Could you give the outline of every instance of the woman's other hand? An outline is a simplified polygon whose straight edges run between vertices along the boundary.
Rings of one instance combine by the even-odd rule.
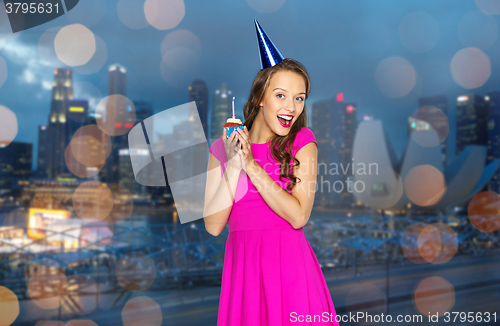
[[[224,127],[223,134],[222,138],[224,143],[225,148],[229,166],[238,170],[238,171],[243,168],[241,158],[238,152],[241,151],[239,142],[238,141],[238,134],[235,129],[227,138],[227,131]]]
[[[247,172],[247,168],[251,166],[256,163],[254,159],[249,133],[246,126],[242,127],[244,129],[238,128],[239,133],[239,137],[241,145],[241,149],[238,153],[240,156],[242,164],[242,169],[246,172]]]

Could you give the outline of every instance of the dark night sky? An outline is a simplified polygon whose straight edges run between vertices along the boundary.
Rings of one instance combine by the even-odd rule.
[[[100,70],[92,74],[81,74],[74,70],[75,93],[77,98],[89,98],[93,106],[101,99],[98,93],[89,91],[93,84],[104,97],[107,93],[107,66],[118,62],[127,69],[127,97],[131,99],[152,101],[156,112],[186,103],[188,99],[187,87],[195,77],[206,80],[211,95],[222,82],[226,82],[236,97],[236,105],[240,111],[249,93],[251,84],[260,66],[253,18],[257,19],[283,55],[300,61],[308,70],[312,83],[312,91],[306,104],[311,108],[314,101],[333,97],[339,92],[343,92],[345,101],[357,103],[359,117],[368,113],[381,120],[399,156],[407,141],[406,118],[416,110],[418,97],[446,93],[449,101],[450,141],[453,145],[455,99],[458,94],[472,92],[483,95],[490,90],[500,90],[498,24],[498,16],[489,16],[478,10],[478,5],[487,0],[347,0],[286,0],[280,9],[271,13],[262,13],[253,9],[246,0],[185,0],[185,16],[174,29],[159,30],[151,26],[140,29],[130,29],[119,20],[117,9],[117,0],[82,0],[72,12],[40,26],[21,32],[17,38],[13,37],[4,12],[0,12],[0,55],[7,64],[7,79],[0,89],[0,103],[13,111],[18,119],[19,131],[15,141],[33,142],[36,156],[37,126],[47,123],[50,106],[52,75],[53,68],[66,66],[54,58],[48,61],[41,58],[38,45],[41,36],[49,28],[81,22],[105,42],[108,54],[107,61]],[[162,55],[160,47],[163,40],[170,32],[186,29],[198,37],[201,46],[191,62],[189,58],[171,59],[190,66],[187,70],[174,73],[175,82],[167,83],[162,77],[160,70]],[[471,90],[463,88],[454,81],[450,68],[451,60],[458,51],[471,46],[481,48],[491,61],[491,75],[483,86]],[[389,98],[377,87],[375,71],[382,60],[395,56],[402,57],[412,65],[417,74],[417,84],[409,94],[401,98]],[[417,22],[410,40],[400,35],[408,14],[424,11],[431,20]],[[407,47],[428,45],[438,39],[429,51],[415,53]]]

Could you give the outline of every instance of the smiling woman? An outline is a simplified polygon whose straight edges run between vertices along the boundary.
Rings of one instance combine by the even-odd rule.
[[[321,325],[337,325],[335,308],[321,269],[313,250],[303,232],[303,227],[308,221],[313,206],[317,173],[317,144],[314,134],[306,125],[307,118],[304,102],[310,91],[309,77],[304,67],[297,61],[288,58],[260,71],[254,81],[249,98],[244,108],[245,119],[243,128],[233,131],[227,139],[225,128],[221,137],[211,145],[206,190],[204,217],[206,230],[214,236],[219,235],[228,223],[229,231],[225,251],[220,300],[217,325],[290,325],[294,322],[292,314],[326,316]]]

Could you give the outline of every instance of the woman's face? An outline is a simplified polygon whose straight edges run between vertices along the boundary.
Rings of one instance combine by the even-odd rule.
[[[300,75],[296,73],[288,71],[279,71],[273,75],[260,105],[263,111],[264,120],[271,130],[276,134],[283,136],[287,135],[290,129],[304,109],[304,103],[306,96],[306,86],[304,78]]]

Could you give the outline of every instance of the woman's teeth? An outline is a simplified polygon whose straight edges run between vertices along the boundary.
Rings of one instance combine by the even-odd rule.
[[[279,115],[277,116],[282,125],[288,126],[288,124],[289,126],[293,117],[289,116],[281,116]]]

